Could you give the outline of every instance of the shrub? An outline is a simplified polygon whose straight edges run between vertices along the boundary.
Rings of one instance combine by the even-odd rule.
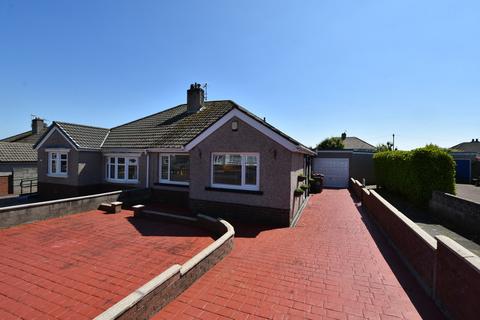
[[[323,140],[322,142],[318,144],[316,148],[320,150],[335,150],[344,149],[344,144],[342,139],[338,137],[333,137]]]
[[[385,187],[389,191],[402,195],[417,205],[426,206],[432,194],[432,191],[440,191],[454,194],[455,190],[455,163],[452,157],[445,151],[433,145],[428,146],[410,151],[385,151],[376,153],[373,158],[376,177],[378,185]]]

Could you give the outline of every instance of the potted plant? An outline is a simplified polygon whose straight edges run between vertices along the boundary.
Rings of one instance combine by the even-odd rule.
[[[306,180],[306,176],[302,173],[298,175],[298,181],[301,182],[305,181]]]
[[[300,186],[300,190],[301,188],[304,192],[308,190],[309,189],[309,185],[307,184],[303,184]]]
[[[299,197],[299,196],[303,195],[304,191],[303,189],[299,188],[298,188],[294,190],[294,195],[295,197]]]

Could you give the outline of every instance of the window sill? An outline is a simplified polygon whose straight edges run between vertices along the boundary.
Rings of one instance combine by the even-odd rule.
[[[47,174],[48,177],[57,178],[68,178],[68,175],[66,174]]]
[[[183,184],[171,183],[167,183],[161,182],[159,183],[154,183],[155,186],[163,186],[174,187],[185,188],[189,188],[189,184]]]
[[[207,191],[215,191],[224,192],[237,193],[246,194],[259,195],[263,195],[263,191],[254,190],[238,189],[223,188],[213,187],[208,187],[209,186],[205,187],[206,192]]]
[[[128,184],[138,184],[139,182],[139,180],[116,180],[108,179],[105,181],[111,183]]]

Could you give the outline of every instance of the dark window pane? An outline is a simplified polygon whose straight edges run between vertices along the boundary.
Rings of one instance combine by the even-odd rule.
[[[129,165],[128,168],[128,179],[132,180],[136,180],[138,178],[137,175],[137,166],[135,165]]]
[[[116,158],[112,157],[110,159],[110,164],[115,164],[115,159]]]
[[[125,165],[120,165],[119,163],[118,168],[118,174],[117,178],[120,179],[125,179]],[[120,158],[119,159],[120,161]]]
[[[125,158],[118,158],[118,164],[125,164]]]
[[[56,173],[56,160],[53,160],[51,162],[51,173]],[[53,157],[51,158],[53,159]]]
[[[167,156],[162,156],[161,159],[161,179],[164,180],[168,180],[168,165],[169,157]]]
[[[189,180],[189,156],[187,155],[171,155],[170,158],[170,181],[184,182],[188,182]]]
[[[60,156],[62,160],[66,160],[67,158],[67,154],[61,154]]]
[[[241,155],[220,155],[218,156],[214,156],[213,177],[213,183],[218,184],[241,185],[241,174],[242,170],[241,161]]]
[[[257,166],[251,165],[247,165],[245,169],[245,184],[250,185],[256,185],[257,183]]]
[[[61,166],[60,171],[62,173],[67,173],[67,161],[65,160],[61,160],[60,163]]]
[[[112,179],[115,179],[115,165],[111,164],[113,165],[110,165],[110,176],[108,176]]]

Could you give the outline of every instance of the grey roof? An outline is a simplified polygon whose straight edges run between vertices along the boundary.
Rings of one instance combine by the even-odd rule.
[[[234,107],[234,102],[226,100],[224,101],[211,101],[205,102],[204,107],[199,111],[195,113],[188,113],[186,104],[183,104],[111,129],[109,134],[103,145],[103,148],[117,148],[121,147],[136,148],[158,147],[165,148],[176,148],[181,147],[188,143],[218,120]]]
[[[19,134],[2,139],[0,142],[12,142],[23,143],[32,144],[36,143],[39,139],[47,130],[47,128],[46,127],[41,129],[41,131],[35,134],[30,130]]]
[[[458,150],[464,152],[473,152],[480,153],[480,141],[475,140],[477,141],[468,142],[464,142],[454,146],[449,149],[455,150]]]
[[[63,122],[58,122],[56,121],[52,124],[55,124],[62,129],[64,133],[68,136],[76,146],[82,149],[100,149],[101,145],[108,133],[109,129],[97,127],[75,124]]]
[[[0,162],[37,162],[37,151],[33,149],[33,144],[13,142],[0,142]]]
[[[374,146],[357,137],[349,137],[347,136],[343,141],[344,145],[344,149],[361,150],[372,150],[372,152],[375,148]]]
[[[302,149],[313,154],[312,150],[308,148],[248,111],[231,100],[221,100],[217,101],[206,101],[201,109],[194,113],[187,112],[187,105],[183,104],[110,129],[60,122],[53,122],[49,130],[57,125],[77,147],[85,149],[131,148],[181,148],[190,142],[216,122],[231,110],[235,108],[246,114],[296,145]]]

